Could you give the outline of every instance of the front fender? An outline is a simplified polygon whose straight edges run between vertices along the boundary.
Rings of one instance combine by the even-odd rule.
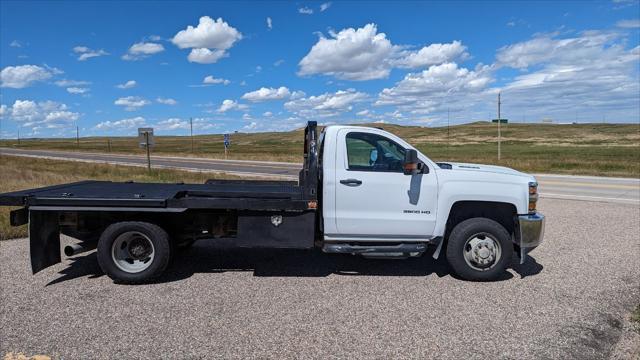
[[[480,201],[506,203],[515,206],[518,214],[526,214],[528,211],[527,187],[517,183],[482,181],[445,181],[439,186],[438,209],[438,219],[434,232],[435,236],[445,236],[446,225],[451,209],[456,202],[465,201]]]

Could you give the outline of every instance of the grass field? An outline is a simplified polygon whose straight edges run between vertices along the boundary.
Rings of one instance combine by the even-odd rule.
[[[374,124],[403,138],[434,160],[484,163],[502,165],[529,172],[638,177],[640,173],[640,124],[571,124],[567,125],[551,124],[510,124],[502,126],[502,161],[497,160],[496,124],[478,122],[459,126],[433,128],[384,124]],[[302,130],[288,132],[276,133],[232,134],[232,144],[229,159],[237,159],[302,162]],[[18,145],[16,140],[0,140],[0,146],[33,149],[74,150],[96,152],[107,152],[111,141],[110,151],[118,153],[144,153],[137,145],[137,138],[131,137],[112,138],[81,138],[79,148],[74,139],[40,139],[24,140]],[[195,137],[193,153],[190,138],[177,136],[157,137],[153,153],[214,158],[224,158],[223,135],[201,135]]]
[[[224,174],[199,173],[168,170],[153,170],[150,174],[143,168],[98,164],[37,159],[6,156],[0,156],[0,193],[90,179],[99,180],[123,181],[132,180],[138,182],[183,182],[201,183],[212,178],[235,178]],[[9,223],[9,213],[12,208],[0,207],[0,240],[27,236],[27,226],[11,227]]]

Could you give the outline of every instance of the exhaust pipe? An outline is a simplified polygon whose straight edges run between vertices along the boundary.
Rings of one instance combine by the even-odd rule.
[[[69,257],[82,253],[90,251],[96,248],[97,247],[97,243],[92,243],[94,244],[88,244],[88,246],[83,246],[79,244],[74,244],[65,246],[64,249],[64,254],[68,257]]]

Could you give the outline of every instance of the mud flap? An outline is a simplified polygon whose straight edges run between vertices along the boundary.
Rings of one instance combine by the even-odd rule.
[[[31,210],[29,213],[29,226],[30,252],[32,271],[34,274],[50,266],[61,262],[59,225],[58,218],[58,213],[54,211],[35,211]]]

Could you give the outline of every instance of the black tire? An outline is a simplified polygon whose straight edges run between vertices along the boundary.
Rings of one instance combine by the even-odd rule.
[[[472,218],[461,222],[455,226],[448,239],[446,254],[447,259],[454,272],[463,279],[475,281],[485,281],[496,280],[504,273],[506,268],[511,262],[513,251],[513,247],[510,234],[502,225],[493,220],[485,218]],[[495,243],[499,244],[500,255],[495,254],[495,260],[488,264],[478,264],[470,260],[465,260],[465,246],[468,250],[472,249],[471,244],[474,238],[486,239],[493,240],[491,247]],[[469,239],[470,243],[466,244]]]
[[[100,267],[107,275],[117,283],[132,284],[137,284],[149,282],[162,274],[170,261],[171,253],[170,239],[166,231],[154,224],[143,222],[119,222],[111,225],[106,228],[100,237],[97,248],[97,256]],[[116,262],[114,252],[114,243],[122,234],[141,234],[146,242],[151,241],[153,256],[149,261],[150,262],[143,270],[136,272],[128,272],[123,270]]]

